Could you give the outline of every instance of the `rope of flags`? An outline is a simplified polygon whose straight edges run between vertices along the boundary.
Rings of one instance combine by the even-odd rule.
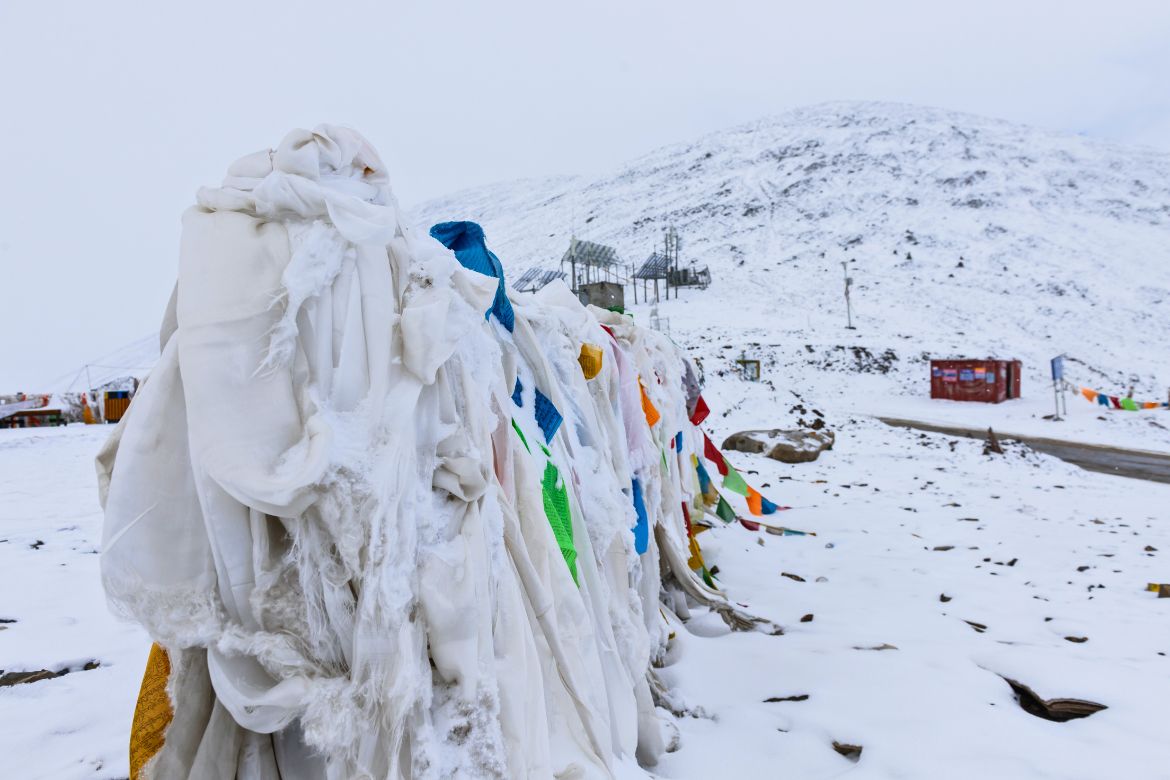
[[[1170,408],[1170,402],[1140,402],[1128,397],[1113,396],[1085,387],[1068,385],[1090,402],[1106,408],[1134,411],[1161,408]]]
[[[712,441],[707,434],[700,429],[704,441],[703,456],[715,465],[722,478],[722,488],[746,498],[749,512],[755,517],[768,516],[792,508],[774,503],[749,484]],[[807,532],[747,519],[738,516],[726,498],[717,490],[709,473],[697,456],[692,455],[692,462],[699,480],[700,492],[707,507],[713,509],[713,514],[726,524],[736,521],[749,530],[756,531],[765,526],[784,535],[817,535],[813,532]],[[700,394],[689,422],[697,428],[710,415],[710,409]],[[681,446],[681,432],[678,437]]]

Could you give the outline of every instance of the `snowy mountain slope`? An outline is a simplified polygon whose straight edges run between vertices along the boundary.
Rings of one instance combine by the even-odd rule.
[[[688,291],[659,307],[675,338],[715,366],[728,369],[743,348],[760,358],[779,381],[826,382],[825,392],[857,396],[855,347],[877,356],[882,381],[865,385],[865,395],[924,395],[925,356],[1017,356],[1025,361],[1025,393],[1040,403],[1052,403],[1044,388],[1049,357],[1065,352],[1085,363],[1069,365],[1069,379],[1120,395],[1135,384],[1137,397],[1162,400],[1170,379],[1170,206],[1170,156],[953,112],[895,104],[843,103],[803,109],[655,151],[600,179],[564,178],[493,185],[421,204],[412,213],[422,228],[446,219],[472,219],[484,225],[491,243],[513,277],[532,265],[555,267],[571,235],[614,245],[626,263],[638,264],[661,243],[661,230],[671,223],[684,235],[683,260],[710,265],[715,280],[707,291]],[[1165,432],[1149,425],[1150,416],[1116,417],[1101,438],[1170,442]],[[841,261],[853,276],[856,332],[845,330]],[[1091,419],[1098,412],[1083,401],[1070,399],[1073,410]]]

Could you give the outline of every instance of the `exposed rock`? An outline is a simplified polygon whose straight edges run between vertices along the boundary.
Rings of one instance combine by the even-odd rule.
[[[805,701],[809,699],[808,693],[784,697],[770,697],[764,700],[764,703],[795,702]]]
[[[833,749],[841,755],[854,762],[858,762],[863,750],[863,746],[854,745],[832,741]]]
[[[79,668],[67,668],[57,671],[45,669],[21,672],[5,672],[0,669],[0,687],[8,687],[21,684],[34,683],[63,676],[75,671],[89,671],[99,667],[100,663],[96,661],[90,661]]]
[[[1028,686],[1015,680],[1004,677],[1004,679],[1012,688],[1022,709],[1037,717],[1052,721],[1061,722],[1086,717],[1108,707],[1092,701],[1074,699],[1043,699]]]
[[[824,430],[795,429],[791,430],[772,429],[742,431],[729,436],[722,444],[723,449],[757,454],[763,453],[772,459],[791,464],[816,461],[822,451],[832,449],[835,441],[835,435],[832,431]]]

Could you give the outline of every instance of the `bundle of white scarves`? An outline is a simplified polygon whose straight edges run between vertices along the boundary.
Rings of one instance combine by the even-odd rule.
[[[291,132],[277,148],[237,160],[220,188],[204,189],[184,217],[178,280],[161,332],[162,357],[103,451],[98,466],[106,517],[101,573],[111,606],[142,625],[171,658],[168,692],[175,714],[144,776],[161,778],[605,778],[637,775],[663,751],[662,725],[647,681],[667,639],[660,597],[665,570],[690,594],[720,599],[688,570],[684,502],[702,511],[674,432],[687,430],[683,358],[668,340],[618,315],[583,307],[562,283],[533,296],[514,296],[515,330],[486,317],[499,282],[462,267],[444,246],[403,226],[379,156],[360,135],[343,127]],[[577,576],[567,567],[542,503],[541,481],[549,462],[557,468],[571,509]],[[648,550],[635,551],[632,477],[640,481],[651,528]],[[540,390],[565,419],[547,442],[534,415],[533,390]],[[602,372],[587,381],[576,358],[584,342],[603,348]],[[644,416],[639,382],[663,417],[652,429]]]

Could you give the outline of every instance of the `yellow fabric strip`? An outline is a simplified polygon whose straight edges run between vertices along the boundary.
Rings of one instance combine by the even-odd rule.
[[[132,723],[129,748],[130,768],[130,780],[138,780],[143,767],[156,755],[163,746],[165,733],[173,717],[173,712],[166,689],[171,670],[169,659],[165,650],[157,644],[153,644],[147,662]]]

